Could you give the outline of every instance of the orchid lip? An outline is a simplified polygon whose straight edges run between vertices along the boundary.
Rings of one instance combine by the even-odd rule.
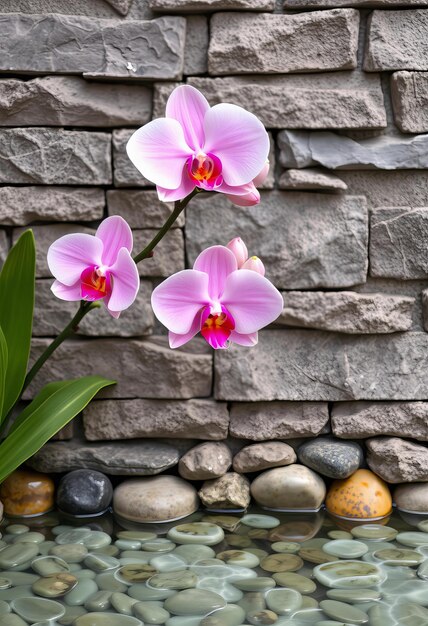
[[[202,313],[201,322],[201,334],[208,343],[215,349],[222,348],[227,348],[229,344],[229,338],[231,333],[235,328],[235,323],[234,319],[227,309],[223,305],[219,305],[220,309],[214,305],[205,308]]]
[[[110,275],[107,271],[107,268],[103,266],[90,266],[82,272],[80,279],[81,281],[81,295],[83,300],[91,302],[105,298],[107,296],[111,295],[112,288]]]
[[[199,152],[188,159],[187,165],[188,171],[190,177],[196,185],[209,190],[213,189],[219,186],[223,179],[221,175],[222,169],[221,161],[214,154]]]

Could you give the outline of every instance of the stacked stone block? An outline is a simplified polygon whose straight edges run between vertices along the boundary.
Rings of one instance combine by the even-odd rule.
[[[0,10],[0,260],[25,227],[32,226],[38,244],[37,289],[33,360],[70,318],[75,306],[53,298],[45,251],[57,237],[70,232],[93,232],[102,217],[121,214],[132,226],[137,249],[143,247],[172,209],[159,201],[152,185],[129,162],[124,147],[135,128],[162,114],[173,87],[185,82],[201,90],[212,105],[225,101],[243,106],[261,118],[271,135],[271,172],[258,207],[235,208],[222,195],[194,200],[151,258],[140,265],[142,288],[136,304],[117,321],[100,311],[91,313],[78,329],[78,336],[58,351],[26,394],[27,401],[46,381],[97,372],[119,380],[84,411],[83,420],[61,435],[75,440],[51,443],[32,462],[39,469],[64,472],[72,462],[107,469],[109,458],[119,474],[152,474],[173,467],[196,442],[226,442],[234,456],[244,444],[277,441],[298,444],[320,435],[366,442],[368,466],[391,483],[428,481],[428,112],[428,2],[424,0],[284,0],[95,0],[87,2],[5,0]],[[250,350],[237,347],[214,354],[201,339],[173,352],[148,306],[153,286],[172,273],[190,266],[204,246],[226,242],[238,234],[265,263],[268,276],[284,294],[284,312],[272,327],[260,333],[259,345]]]

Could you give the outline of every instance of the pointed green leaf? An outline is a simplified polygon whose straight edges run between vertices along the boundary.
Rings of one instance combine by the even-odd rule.
[[[8,413],[18,398],[25,379],[30,349],[34,303],[35,281],[35,244],[32,230],[24,232],[9,253],[0,273],[0,325],[5,336],[8,352],[8,365],[6,374],[2,413],[3,417]]]
[[[7,343],[2,330],[0,326],[0,425],[2,421],[2,409],[4,400],[5,390],[5,384],[7,367],[8,357]]]
[[[13,471],[34,454],[57,432],[79,413],[102,388],[113,384],[115,382],[98,376],[89,376],[80,379],[47,385],[25,410],[25,419],[21,420],[0,446],[0,483]]]

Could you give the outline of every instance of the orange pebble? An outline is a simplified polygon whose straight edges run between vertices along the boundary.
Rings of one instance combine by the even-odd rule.
[[[334,481],[328,491],[325,503],[328,511],[332,514],[341,517],[355,519],[374,519],[383,517],[389,514],[392,508],[392,499],[390,491],[386,483],[375,474],[369,470],[363,469],[359,469],[348,478]]]
[[[50,510],[54,507],[54,483],[50,477],[44,474],[23,470],[16,470],[0,485],[0,499],[4,506],[4,514],[11,516],[30,516],[42,514]]]

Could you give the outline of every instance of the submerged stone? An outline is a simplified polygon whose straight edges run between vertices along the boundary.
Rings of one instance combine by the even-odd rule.
[[[175,615],[191,615],[203,615],[221,608],[225,607],[226,603],[220,595],[211,591],[199,589],[190,589],[179,592],[166,600],[164,606],[166,610]]]
[[[44,620],[52,620],[57,619],[63,616],[65,612],[64,606],[58,602],[40,598],[33,598],[26,597],[13,600],[11,604],[13,611],[23,618],[31,623],[35,620],[39,621]]]
[[[205,522],[193,522],[195,523],[182,524],[174,527],[168,531],[167,537],[176,543],[185,544],[200,544],[209,546],[219,544],[224,538],[224,530],[217,525]]]
[[[385,571],[375,564],[352,560],[346,561],[338,561],[321,564],[314,568],[313,572],[314,576],[319,582],[328,587],[345,589],[362,587],[363,588],[368,588],[376,586],[385,581],[386,577]]]

